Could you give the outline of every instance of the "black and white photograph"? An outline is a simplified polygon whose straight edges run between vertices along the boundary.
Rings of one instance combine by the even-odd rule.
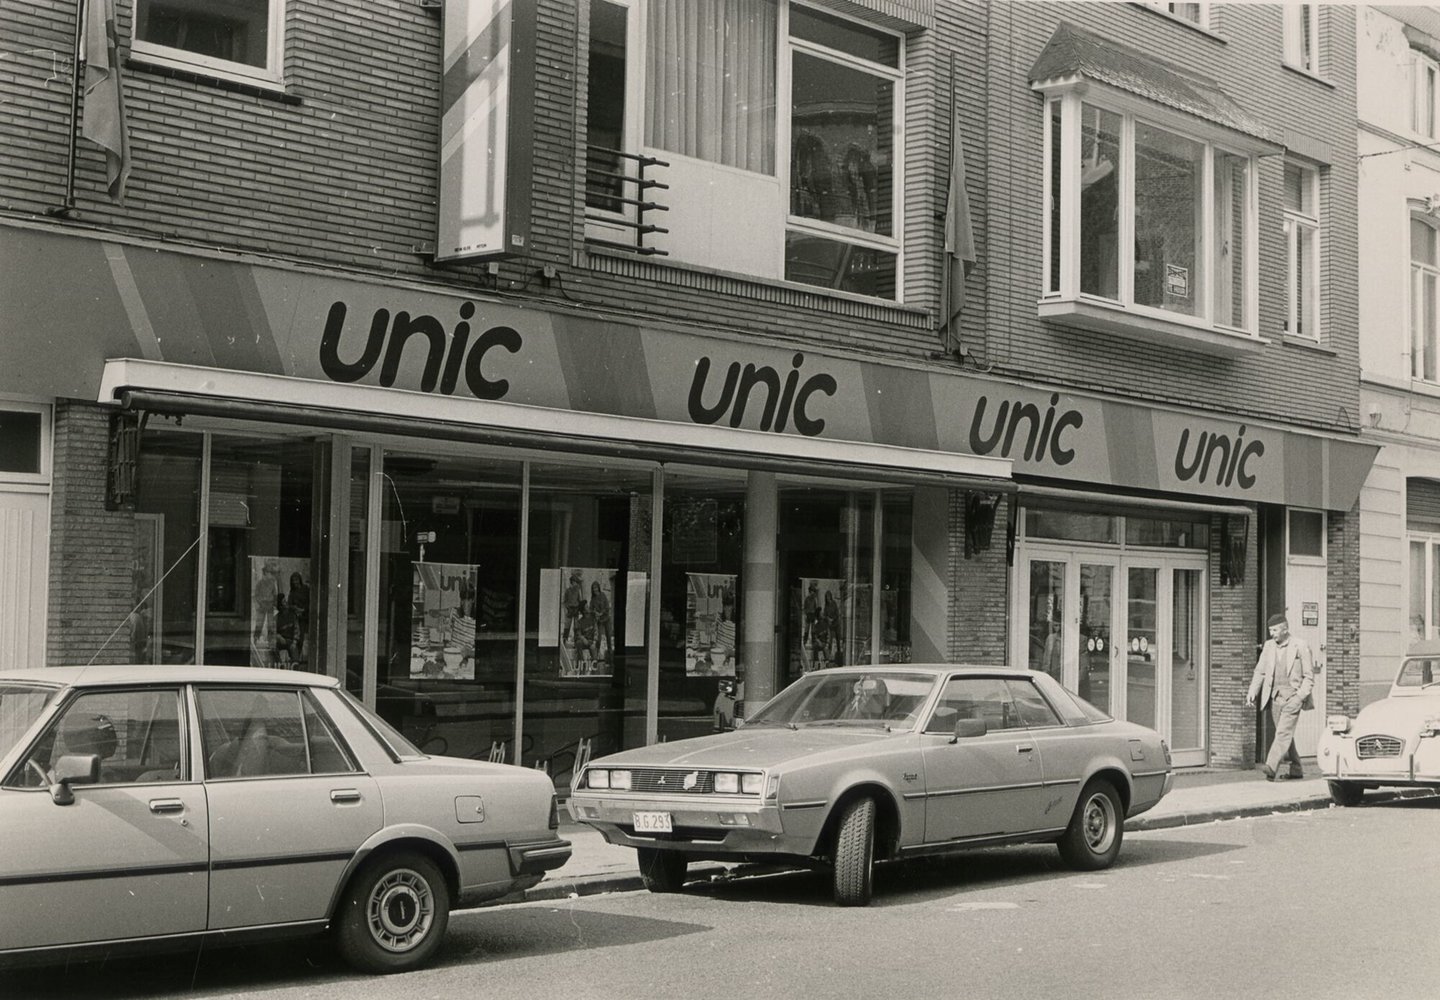
[[[1440,3],[1046,0],[12,0],[0,4],[0,998],[412,997],[679,998],[1431,998],[1440,975],[1429,932],[1440,876],[1427,861],[1440,819]]]

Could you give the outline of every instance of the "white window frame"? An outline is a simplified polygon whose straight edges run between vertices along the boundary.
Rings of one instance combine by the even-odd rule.
[[[1166,14],[1179,20],[1208,29],[1209,25],[1209,12],[1210,4],[1205,2],[1197,3],[1165,2],[1165,0],[1140,0],[1142,5]],[[1192,8],[1195,16],[1191,16],[1182,9]]]
[[[1424,54],[1411,50],[1411,106],[1410,125],[1412,132],[1426,139],[1437,139],[1437,96],[1440,92],[1440,63]]]
[[[1407,224],[1407,239],[1409,278],[1407,282],[1409,339],[1411,359],[1410,364],[1410,376],[1413,380],[1433,384],[1440,384],[1440,357],[1434,357],[1440,348],[1440,223],[1425,203],[1413,203],[1406,223],[1421,222],[1430,232],[1436,254],[1437,265],[1417,263],[1412,239],[1408,236],[1414,227]],[[1422,315],[1424,299],[1420,292],[1420,284],[1427,279],[1435,282],[1437,291],[1436,324],[1429,329],[1425,329]],[[1435,379],[1427,379],[1424,374],[1427,358],[1435,362],[1436,374]]]
[[[1322,245],[1319,212],[1320,199],[1319,171],[1316,167],[1291,160],[1285,165],[1299,170],[1314,213],[1309,214],[1285,206],[1282,210],[1287,252],[1286,277],[1286,311],[1284,330],[1287,335],[1315,341],[1320,340],[1320,282]],[[1309,242],[1311,250],[1309,258],[1311,272],[1309,284],[1308,306],[1313,319],[1311,331],[1299,329],[1302,314],[1301,289],[1305,287],[1300,272],[1300,245],[1302,240]],[[1302,194],[1301,203],[1307,199]]]
[[[52,481],[53,471],[52,442],[52,406],[48,403],[41,403],[0,395],[0,410],[27,413],[38,413],[40,418],[39,433],[39,468],[36,473],[0,472],[0,486],[48,487]]]
[[[1319,5],[1312,3],[1291,3],[1282,5],[1283,27],[1284,62],[1291,67],[1313,75],[1319,75]]]
[[[132,13],[130,55],[138,61],[158,66],[186,71],[272,90],[282,90],[284,78],[283,56],[286,0],[268,0],[269,23],[266,62],[265,67],[257,67],[204,55],[140,39],[137,34],[138,20]],[[224,8],[224,0],[208,0],[216,7]],[[197,6],[206,6],[206,0],[191,0]]]
[[[1193,117],[1093,81],[1072,78],[1036,87],[1045,95],[1043,156],[1041,316],[1059,318],[1079,312],[1109,314],[1111,325],[1136,330],[1141,324],[1124,316],[1155,320],[1173,329],[1198,328],[1217,331],[1229,338],[1256,339],[1258,326],[1258,156],[1269,149]],[[1134,150],[1136,120],[1202,144],[1205,149],[1202,176],[1202,229],[1198,259],[1206,262],[1195,292],[1203,306],[1194,316],[1135,303],[1133,253],[1119,253],[1119,296],[1113,300],[1080,292],[1080,199],[1082,106],[1102,109],[1121,116],[1121,173],[1119,247],[1133,247],[1135,235]],[[1216,155],[1238,156],[1247,162],[1243,207],[1243,250],[1245,263],[1241,327],[1215,321],[1214,252],[1219,217],[1214,196]],[[1059,235],[1051,232],[1053,139],[1051,100],[1061,104],[1061,176],[1072,182],[1060,185]],[[1060,243],[1058,291],[1052,291],[1049,270],[1052,245]]]
[[[1411,593],[1414,575],[1413,556],[1413,546],[1422,545],[1424,557],[1422,611],[1422,634],[1417,638],[1426,639],[1435,638],[1440,632],[1440,621],[1434,617],[1435,608],[1436,566],[1440,556],[1440,534],[1413,530],[1405,532],[1405,608],[1407,636],[1414,623],[1410,615],[1415,596]]]
[[[896,263],[896,302],[903,302],[903,229],[905,77],[905,39],[902,34],[828,10],[803,4],[782,4],[780,27],[782,35],[778,49],[781,54],[780,71],[777,75],[777,170],[784,184],[784,203],[787,209],[783,225],[785,230],[894,254]],[[893,160],[890,212],[893,232],[889,237],[789,214],[788,207],[792,202],[790,180],[793,95],[792,67],[797,53],[891,80],[894,85],[893,129],[891,143]],[[791,36],[789,28],[789,11],[794,6],[804,7],[828,18],[851,22],[869,32],[895,36],[899,67],[893,68]],[[779,273],[784,274],[783,258]]]

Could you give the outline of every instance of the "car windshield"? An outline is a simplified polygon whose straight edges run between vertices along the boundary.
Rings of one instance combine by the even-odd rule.
[[[917,673],[885,673],[851,670],[847,671],[824,671],[805,675],[747,719],[746,726],[780,725],[801,726],[833,725],[878,726],[890,729],[911,729],[937,681],[934,675]]]
[[[60,690],[54,686],[13,682],[0,682],[0,758],[11,751]]]
[[[1404,664],[1396,681],[1397,687],[1427,687],[1440,681],[1440,657],[1410,658]]]

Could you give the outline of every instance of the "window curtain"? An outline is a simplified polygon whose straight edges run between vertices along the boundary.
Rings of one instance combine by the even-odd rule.
[[[648,8],[647,55],[646,143],[653,147],[754,172],[775,174],[776,63],[778,18],[775,0],[652,0]]]

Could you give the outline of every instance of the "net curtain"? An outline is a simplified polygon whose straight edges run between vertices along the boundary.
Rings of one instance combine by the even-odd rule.
[[[775,0],[652,0],[648,9],[647,68],[647,145],[675,153],[760,173],[775,173],[775,118],[777,11]]]

